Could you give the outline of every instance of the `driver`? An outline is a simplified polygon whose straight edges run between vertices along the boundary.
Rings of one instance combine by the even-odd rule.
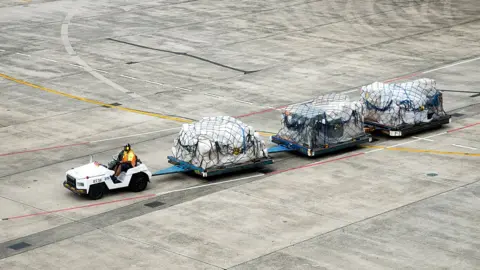
[[[115,169],[115,173],[112,177],[113,182],[117,183],[120,182],[117,178],[123,170],[124,172],[129,171],[127,170],[136,166],[137,159],[135,154],[130,145],[131,144],[126,144],[124,147],[123,151],[120,152],[118,156],[119,163],[116,167]]]

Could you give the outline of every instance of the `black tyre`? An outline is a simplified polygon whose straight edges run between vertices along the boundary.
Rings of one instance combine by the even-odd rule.
[[[133,175],[131,180],[129,184],[129,189],[134,192],[140,192],[146,189],[148,182],[148,176],[144,173],[137,173]]]
[[[88,197],[93,200],[97,200],[102,198],[104,195],[106,191],[106,188],[104,184],[95,184],[97,185],[92,185],[89,190]]]

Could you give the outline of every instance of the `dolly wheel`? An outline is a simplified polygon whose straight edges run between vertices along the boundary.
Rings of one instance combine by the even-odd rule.
[[[134,192],[140,192],[146,189],[148,182],[148,176],[144,173],[138,173],[133,175],[131,180],[129,184],[129,189]]]

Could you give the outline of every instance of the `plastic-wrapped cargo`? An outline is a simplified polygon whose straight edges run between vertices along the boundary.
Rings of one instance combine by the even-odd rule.
[[[361,110],[361,103],[357,101],[351,102],[347,95],[335,94],[328,94],[317,98],[309,102],[289,106],[282,112],[282,126],[277,135],[279,137],[311,149],[319,148],[352,140],[366,135],[365,134]]]
[[[447,115],[443,108],[442,93],[436,89],[436,83],[434,79],[423,78],[408,82],[385,84],[380,82],[376,82],[361,88],[361,99],[364,106],[364,111],[363,113],[365,121],[377,123],[389,127],[396,128],[406,125],[413,125],[421,123],[427,123],[440,117]]]
[[[228,116],[221,116],[217,117],[206,117],[196,122],[189,124],[183,124],[182,128],[174,142],[172,149],[173,156],[178,159],[190,163],[195,166],[205,169],[214,168],[254,161],[268,157],[268,152],[264,142],[258,133],[254,131],[253,127],[247,125],[235,118]]]

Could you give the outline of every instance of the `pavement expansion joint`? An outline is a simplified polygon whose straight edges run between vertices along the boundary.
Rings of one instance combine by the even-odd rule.
[[[158,201],[154,201],[146,204],[144,204],[145,206],[153,208],[164,205],[165,203]]]
[[[9,246],[8,248],[15,250],[20,250],[25,248],[31,246],[29,243],[23,242],[19,242],[19,243]]]

